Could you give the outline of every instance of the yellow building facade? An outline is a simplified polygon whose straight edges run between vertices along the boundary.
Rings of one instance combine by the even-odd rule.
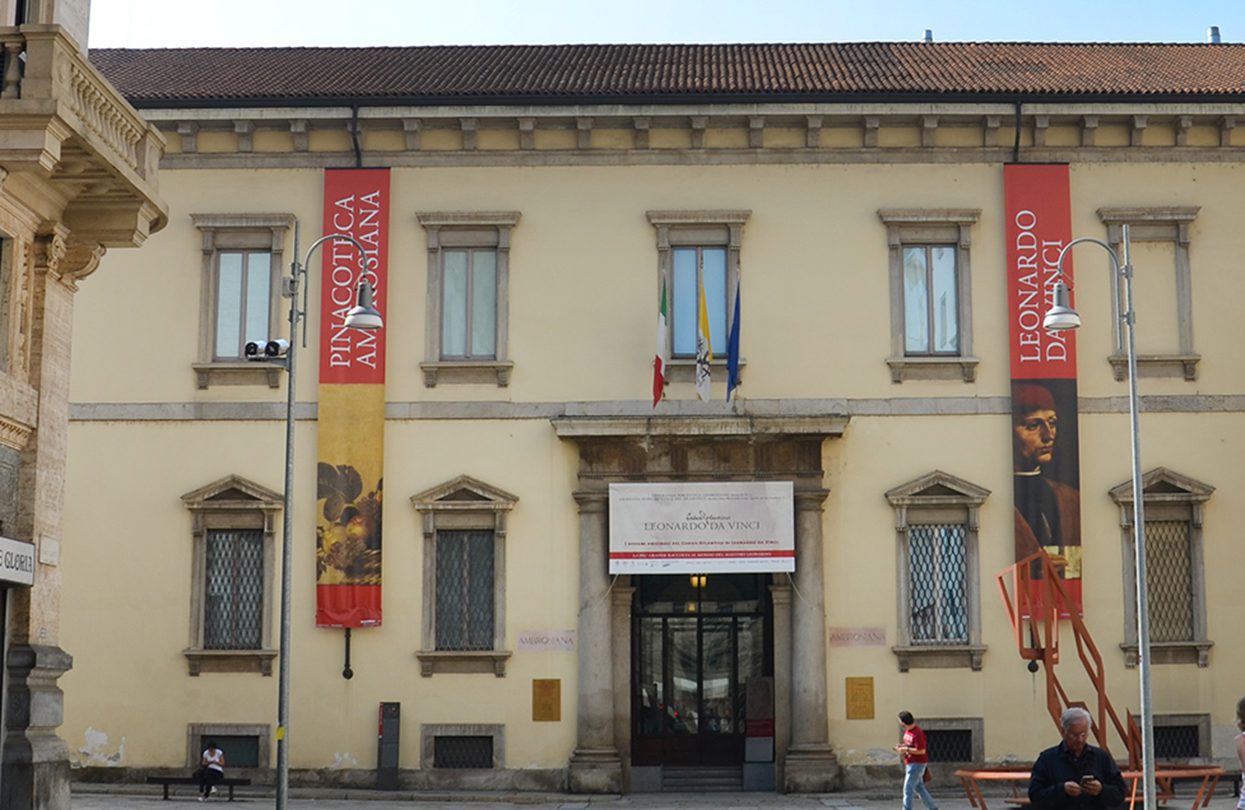
[[[1022,657],[995,577],[1016,563],[1006,164],[1067,164],[1070,236],[1092,236],[1121,248],[1122,225],[1132,229],[1150,578],[1156,749],[1161,760],[1230,763],[1241,658],[1230,638],[1245,553],[1234,539],[1245,416],[1235,311],[1245,137],[1233,126],[1245,105],[1210,79],[1241,70],[1239,47],[1024,46],[1016,58],[1051,75],[1027,86],[966,44],[862,49],[877,74],[848,91],[797,78],[834,60],[783,46],[546,48],[359,51],[356,73],[337,84],[313,79],[331,56],[304,51],[99,52],[96,62],[169,142],[160,170],[170,221],[140,255],[106,256],[96,292],[77,308],[65,527],[64,647],[73,653],[61,730],[82,779],[186,771],[207,738],[220,738],[239,772],[270,781],[275,760],[281,521],[293,519],[290,760],[295,783],[621,791],[703,786],[716,778],[741,789],[816,791],[861,785],[895,770],[896,711],[910,709],[930,734],[938,762],[1029,763],[1056,735],[1046,698],[1047,661],[1032,672]],[[281,278],[324,229],[328,173],[355,167],[388,169],[382,609],[380,626],[316,627],[317,586],[332,563],[317,525],[332,509],[317,463],[320,257],[311,255],[307,345],[295,394],[293,514],[283,515],[286,381],[279,365],[245,360],[245,341],[289,336]],[[1061,434],[1078,449],[1083,620],[1103,657],[1106,691],[1117,710],[1139,710],[1127,387],[1114,274],[1104,254],[1078,251],[1079,366]],[[788,482],[794,571],[611,574],[611,485]],[[713,284],[711,398],[702,402],[695,384],[696,291]],[[1072,700],[1098,705],[1065,625],[1059,675]],[[656,406],[650,397],[661,291],[669,292],[667,385]],[[384,703],[398,729],[396,773],[384,778],[376,725]],[[1110,80],[1133,58],[1153,61],[1152,75],[1124,88]],[[727,401],[727,335],[739,328],[739,385]],[[791,68],[735,75],[712,55],[741,54],[740,63]],[[1071,79],[1053,69],[1087,54],[1100,61]],[[637,76],[665,58],[673,78],[648,86]],[[605,84],[558,90],[558,77],[596,77]],[[388,64],[393,84],[368,84]],[[678,82],[706,65],[704,84]]]

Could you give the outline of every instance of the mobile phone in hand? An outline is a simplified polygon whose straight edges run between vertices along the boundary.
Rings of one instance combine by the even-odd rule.
[[[1081,777],[1080,782],[1082,786],[1086,785],[1090,782],[1095,780],[1096,777],[1092,774],[1086,774]]]

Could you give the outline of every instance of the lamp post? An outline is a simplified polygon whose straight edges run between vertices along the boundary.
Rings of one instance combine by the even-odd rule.
[[[287,807],[289,772],[288,752],[291,614],[294,463],[294,417],[298,326],[306,314],[306,266],[315,250],[328,241],[351,242],[359,252],[361,275],[356,306],[346,314],[344,327],[365,330],[378,330],[384,325],[380,314],[372,305],[373,289],[366,278],[365,247],[352,236],[338,233],[326,235],[312,243],[300,264],[298,260],[299,244],[299,229],[297,221],[294,227],[294,246],[290,277],[283,279],[283,294],[290,299],[290,338],[288,342],[270,340],[262,347],[255,343],[248,343],[246,349],[248,359],[269,360],[281,363],[287,372],[286,440],[285,447],[285,477],[283,501],[282,565],[280,611],[278,700],[276,809],[283,810]],[[302,307],[299,302],[300,286],[303,294]],[[304,323],[303,344],[306,336]]]
[[[1155,771],[1150,679],[1150,652],[1144,512],[1140,450],[1138,383],[1135,340],[1135,314],[1133,302],[1133,268],[1131,263],[1129,225],[1122,225],[1122,261],[1110,245],[1098,239],[1087,237],[1075,239],[1063,247],[1058,257],[1057,270],[1059,277],[1053,289],[1053,304],[1044,319],[1044,328],[1053,331],[1080,328],[1080,316],[1069,306],[1069,286],[1064,282],[1063,263],[1071,248],[1080,243],[1091,243],[1103,248],[1110,257],[1115,274],[1112,279],[1123,278],[1125,291],[1124,312],[1119,316],[1127,331],[1127,358],[1131,444],[1134,549],[1136,570],[1136,602],[1142,736],[1143,799],[1145,808],[1155,808]]]

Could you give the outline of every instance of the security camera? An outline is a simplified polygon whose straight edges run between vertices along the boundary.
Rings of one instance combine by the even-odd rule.
[[[286,357],[290,345],[288,340],[283,339],[275,339],[267,342],[264,347],[264,354],[267,359],[274,359]]]
[[[264,353],[266,342],[262,342],[250,341],[245,344],[244,351],[244,357],[250,361],[262,361],[266,359]]]

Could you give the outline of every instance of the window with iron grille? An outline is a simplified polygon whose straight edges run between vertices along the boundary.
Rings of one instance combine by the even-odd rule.
[[[1152,642],[1187,641],[1194,637],[1189,527],[1188,521],[1146,520],[1146,549],[1150,631]]]
[[[485,769],[493,767],[493,744],[494,740],[492,736],[455,736],[439,735],[434,737],[434,754],[433,767],[450,769],[459,768]]]
[[[928,755],[931,762],[973,762],[973,732],[969,729],[922,729],[926,732]]]
[[[1214,487],[1161,466],[1143,474],[1141,484],[1144,501],[1146,568],[1151,664],[1196,664],[1200,667],[1209,666],[1209,653],[1213,643],[1207,635],[1206,577],[1203,559],[1203,535],[1204,505],[1214,491]],[[1126,607],[1122,647],[1127,667],[1136,667],[1139,660],[1136,617],[1135,553],[1133,483],[1129,479],[1110,489],[1110,495],[1119,506],[1124,599]]]
[[[1167,726],[1156,723],[1153,730],[1155,751],[1155,757],[1159,760],[1180,760],[1197,758],[1202,756],[1199,743],[1199,727],[1195,725],[1173,725]]]
[[[505,619],[507,515],[517,502],[516,496],[464,474],[411,497],[411,501],[420,514],[423,533],[423,570],[421,646],[416,655],[425,678],[440,672],[478,672],[504,677],[506,662],[512,653],[505,649]],[[427,738],[427,759],[431,762],[431,737]]]
[[[238,735],[204,734],[199,737],[199,751],[206,750],[208,742],[215,742],[224,753],[227,768],[255,768],[260,767],[260,737],[252,735]]]
[[[894,648],[901,673],[913,668],[938,668],[965,667],[980,671],[985,647],[981,642],[978,543],[979,510],[990,491],[942,471],[934,471],[886,492],[886,498],[895,510],[896,552],[897,638]]]
[[[966,530],[963,524],[919,524],[909,526],[908,535],[909,548],[910,614],[911,637],[914,644],[962,643],[968,641],[968,621],[966,587]]]
[[[249,768],[268,768],[272,766],[270,757],[271,751],[272,729],[269,725],[207,722],[209,723],[188,723],[186,738],[186,764],[191,770],[200,766],[202,752],[207,748],[208,741],[216,743],[225,754],[226,774],[237,776],[236,769]]]
[[[263,532],[258,530],[209,530],[206,537],[204,648],[214,650],[259,649],[262,643],[262,624],[264,600],[263,573]]]
[[[436,546],[436,650],[492,650],[494,641],[494,535],[492,531],[476,530],[442,530],[437,533]]]
[[[272,643],[274,545],[276,520],[282,508],[282,495],[233,474],[181,496],[192,517],[192,555],[187,574],[190,578],[191,614],[189,644],[183,649],[191,677],[206,672],[255,672],[270,676],[276,652]],[[219,733],[215,727],[203,733]]]

